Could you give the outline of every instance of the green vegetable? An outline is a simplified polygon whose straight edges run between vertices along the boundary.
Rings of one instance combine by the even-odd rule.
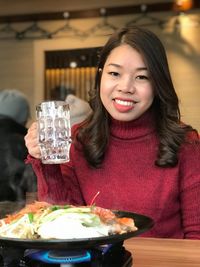
[[[29,222],[32,223],[33,221],[34,216],[33,213],[28,213]]]
[[[90,215],[88,218],[81,218],[82,224],[84,226],[90,227],[94,227],[100,225],[101,221],[99,217],[100,216],[98,216],[94,214],[87,214]]]
[[[91,208],[89,207],[67,207],[69,208],[56,209],[51,212],[43,217],[40,221],[40,224],[52,221],[63,215],[68,214],[77,214],[77,218],[84,226],[88,226],[88,227],[92,226],[96,226],[100,224],[101,222],[99,216],[93,213],[91,213]],[[57,207],[59,206],[54,206]]]
[[[60,209],[67,209],[71,207],[70,205],[66,205],[62,206],[55,205],[51,207],[51,209],[52,211]]]

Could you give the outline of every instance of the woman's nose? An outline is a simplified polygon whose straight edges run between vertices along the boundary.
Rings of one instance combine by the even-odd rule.
[[[134,93],[135,89],[134,83],[132,79],[130,78],[124,78],[120,80],[118,84],[118,90],[126,93]]]

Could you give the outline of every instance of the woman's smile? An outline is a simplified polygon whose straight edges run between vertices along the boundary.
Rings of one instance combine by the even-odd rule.
[[[113,104],[117,111],[122,112],[128,112],[133,109],[134,109],[134,105],[135,103],[133,101],[129,100],[124,100],[116,98],[113,100]]]

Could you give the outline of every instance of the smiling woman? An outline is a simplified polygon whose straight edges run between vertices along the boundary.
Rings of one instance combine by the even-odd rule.
[[[112,50],[106,61],[103,71],[101,80],[100,95],[102,102],[104,106],[108,112],[114,119],[122,121],[129,121],[134,120],[141,116],[151,105],[153,101],[154,97],[153,89],[151,83],[150,75],[140,54],[137,50],[133,50],[130,45],[124,44]],[[134,61],[131,59],[134,58]]]
[[[37,138],[37,130],[34,123],[29,129],[25,138],[29,153],[28,162],[32,164],[38,179],[38,196],[39,200],[55,203],[70,203],[76,205],[88,205],[96,194],[100,192],[95,200],[96,205],[114,210],[125,210],[147,215],[155,221],[154,227],[143,235],[154,237],[187,238],[195,238],[200,239],[200,167],[199,163],[200,153],[200,141],[197,133],[190,125],[184,124],[181,120],[178,98],[171,77],[164,47],[160,40],[153,32],[141,27],[132,26],[120,29],[110,37],[101,51],[94,86],[89,93],[92,112],[84,122],[76,125],[72,128],[73,141],[70,150],[70,160],[67,164],[53,165],[42,164]]]

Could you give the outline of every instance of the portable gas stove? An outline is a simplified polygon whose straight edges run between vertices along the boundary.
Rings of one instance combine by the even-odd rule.
[[[132,257],[131,253],[124,248],[122,243],[116,243],[118,244],[107,245],[103,245],[90,249],[61,250],[51,250],[31,249],[27,249],[7,247],[1,247],[0,252],[0,267],[45,267],[49,266],[54,267],[101,267],[132,267]]]

